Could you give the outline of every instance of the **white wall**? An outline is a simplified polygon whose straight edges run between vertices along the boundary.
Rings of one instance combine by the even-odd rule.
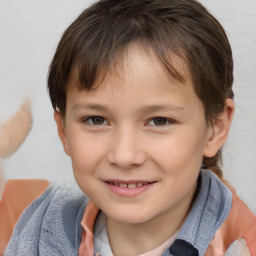
[[[58,41],[63,31],[76,16],[87,6],[90,1],[74,0],[21,0],[0,0],[0,121],[10,117],[17,109],[24,98],[28,96],[32,102],[34,122],[31,132],[25,142],[16,153],[4,161],[4,168],[7,178],[41,178],[54,179],[59,177],[72,175],[70,160],[64,153],[58,139],[53,117],[53,113],[46,89],[46,79],[48,66]],[[238,193],[256,213],[256,160],[256,45],[256,0],[202,0],[202,1],[222,23],[229,37],[233,49],[235,64],[235,81],[234,85],[236,109],[235,116],[229,139],[224,149],[224,166],[225,176],[236,188]]]

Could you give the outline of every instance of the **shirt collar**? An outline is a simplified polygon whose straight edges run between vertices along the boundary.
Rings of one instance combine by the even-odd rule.
[[[79,256],[93,256],[94,254],[94,237],[93,233],[94,229],[94,225],[99,212],[99,208],[91,201],[90,200],[87,206],[86,206],[84,214],[82,219],[81,224],[83,228],[82,233],[81,243],[79,249]]]

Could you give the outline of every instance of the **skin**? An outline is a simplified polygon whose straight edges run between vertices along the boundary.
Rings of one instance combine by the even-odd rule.
[[[68,82],[66,114],[63,118],[57,110],[55,115],[58,131],[66,153],[71,157],[76,180],[81,189],[107,216],[107,225],[110,244],[114,255],[137,255],[151,250],[160,245],[179,229],[189,211],[195,191],[203,156],[214,156],[218,150],[224,143],[227,137],[234,109],[232,100],[227,100],[227,106],[210,128],[207,124],[202,103],[194,92],[190,75],[184,62],[176,56],[172,56],[173,60],[186,79],[183,84],[171,77],[150,49],[145,50],[138,46],[132,45],[124,57],[107,76],[98,89],[89,91],[77,91],[76,86],[78,76],[75,67],[71,72]],[[114,194],[107,181],[117,181],[121,183],[127,183],[154,182],[142,192],[134,196]]]

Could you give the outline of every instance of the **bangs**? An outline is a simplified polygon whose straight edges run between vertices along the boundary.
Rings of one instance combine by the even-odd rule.
[[[90,90],[99,86],[109,71],[124,58],[129,47],[133,44],[141,45],[146,51],[151,49],[172,77],[184,83],[184,75],[177,70],[175,61],[170,56],[174,54],[180,57],[186,64],[190,73],[195,91],[199,99],[203,102],[207,121],[213,120],[224,108],[225,98],[233,96],[232,88],[233,76],[233,69],[232,52],[224,30],[215,18],[197,1],[187,0],[170,0],[166,1],[160,0],[100,0],[87,9],[73,22],[63,34],[49,69],[48,82],[49,92],[54,110],[57,108],[65,115],[67,82],[71,70],[75,65],[78,69],[78,90]]]

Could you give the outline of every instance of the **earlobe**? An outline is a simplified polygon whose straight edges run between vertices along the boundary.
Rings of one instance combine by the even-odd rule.
[[[54,113],[54,117],[57,127],[59,137],[62,143],[64,149],[67,155],[71,155],[69,153],[69,149],[68,144],[67,137],[65,129],[65,123],[64,119],[59,111],[55,110]]]
[[[226,104],[225,108],[221,114],[214,121],[208,136],[207,141],[205,145],[204,152],[203,151],[204,156],[209,157],[213,157],[224,144],[228,137],[229,132],[234,112],[234,103],[232,99],[226,99]]]

